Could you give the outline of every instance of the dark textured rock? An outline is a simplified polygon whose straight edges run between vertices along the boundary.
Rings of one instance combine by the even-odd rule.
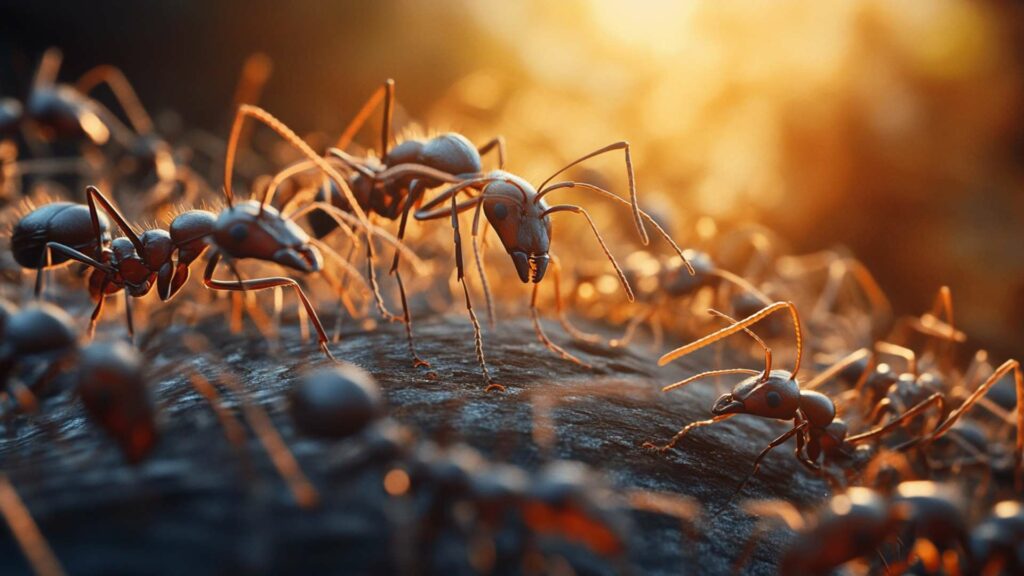
[[[147,461],[134,468],[125,464],[116,448],[85,421],[83,411],[68,394],[45,401],[42,416],[17,418],[0,439],[0,467],[5,468],[71,574],[388,573],[395,570],[395,534],[390,533],[380,465],[352,463],[367,439],[365,434],[332,443],[299,436],[288,415],[286,396],[297,378],[325,362],[313,344],[299,342],[295,331],[286,332],[276,354],[264,342],[228,334],[219,318],[201,326],[225,364],[216,368],[178,344],[187,327],[173,327],[146,346],[153,359],[154,396],[161,405],[161,442]],[[596,346],[574,347],[594,369],[583,369],[554,357],[536,341],[528,320],[505,321],[484,339],[495,380],[509,388],[507,393],[486,393],[473,356],[471,327],[462,315],[421,320],[416,327],[420,353],[434,365],[429,369],[412,369],[400,324],[369,333],[346,333],[331,351],[370,372],[383,390],[391,417],[432,437],[461,439],[490,457],[536,471],[552,458],[579,460],[599,469],[619,488],[642,488],[690,495],[706,509],[696,544],[683,537],[678,520],[636,512],[629,559],[644,574],[727,573],[753,524],[737,507],[740,499],[756,497],[788,498],[799,505],[817,502],[826,495],[825,485],[800,469],[785,446],[771,454],[741,497],[732,498],[758,451],[786,425],[742,416],[693,433],[677,450],[663,456],[640,450],[643,440],[664,441],[686,423],[705,418],[718,392],[711,381],[663,395],[659,387],[708,367],[711,356],[694,355],[659,370],[655,354],[641,343],[625,351]],[[211,375],[226,366],[243,382],[251,398],[266,408],[322,496],[319,509],[301,511],[254,439],[241,456],[229,445],[207,403],[189,388],[181,366],[186,363]],[[533,400],[540,395],[560,398],[550,411],[556,432],[551,453],[539,448],[533,437]],[[23,574],[28,568],[5,532],[0,532],[0,574]],[[775,558],[768,556],[786,536],[774,532],[749,565],[752,573],[773,573]],[[238,399],[225,392],[226,404],[237,409]],[[734,382],[722,380],[722,392]]]

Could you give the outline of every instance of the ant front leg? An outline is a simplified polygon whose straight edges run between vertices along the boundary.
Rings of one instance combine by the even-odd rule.
[[[642,448],[649,450],[655,450],[659,452],[664,453],[671,449],[688,434],[694,429],[710,425],[731,418],[737,414],[724,414],[705,420],[694,422],[686,426],[682,429],[666,444],[662,446],[658,446],[651,442],[644,442]]]
[[[463,288],[467,308],[474,331],[474,340],[476,356],[487,385],[485,391],[495,390],[502,391],[507,390],[504,386],[494,382],[487,367],[483,347],[482,331],[477,317],[472,305],[469,291],[465,276],[461,237],[458,217],[461,210],[467,209],[475,204],[482,203],[482,197],[477,197],[461,204],[456,204],[457,194],[453,193],[450,197],[451,201],[450,213],[453,230],[453,238],[457,277]]]
[[[563,359],[570,361],[585,368],[593,368],[590,364],[584,362],[550,340],[544,331],[541,322],[539,311],[537,307],[537,298],[540,284],[534,284],[531,297],[530,308],[533,325],[538,338],[545,347],[559,356]]]
[[[733,498],[740,493],[752,477],[755,476],[759,469],[762,461],[767,455],[772,450],[785,442],[795,435],[798,435],[798,440],[797,453],[800,453],[803,442],[800,441],[809,424],[808,421],[798,417],[794,422],[794,427],[770,442],[768,446],[761,451],[755,460],[752,471],[747,475],[733,494]]]
[[[224,291],[242,291],[253,290],[258,291],[276,287],[290,287],[294,289],[297,296],[306,311],[316,330],[320,348],[330,360],[337,362],[328,347],[329,340],[318,316],[310,301],[298,283],[294,279],[283,277],[270,277],[257,279],[229,281],[213,279],[213,275],[221,257],[220,252],[215,252],[210,258],[203,277],[204,283],[209,289]]]
[[[577,328],[572,324],[567,315],[561,288],[561,276],[562,268],[560,260],[554,253],[549,252],[556,302],[556,312],[560,323],[563,328],[570,336],[576,340],[588,343],[596,343],[601,340],[597,335],[585,332]]]
[[[41,264],[37,270],[37,274],[35,286],[35,298],[41,297],[43,278],[42,280],[43,271],[50,268],[52,264],[52,253],[56,252],[71,259],[108,274],[114,274],[115,272],[111,267],[96,260],[68,246],[54,242],[48,242],[45,246]]]
[[[431,367],[428,362],[419,357],[415,349],[411,313],[409,309],[407,296],[399,267],[401,253],[397,245],[396,247],[390,272],[394,274],[399,288],[403,317],[409,350],[413,358],[414,367]],[[402,211],[397,238],[398,244],[402,243],[404,237],[409,215],[414,205],[418,203],[426,189],[420,180],[416,180],[410,187],[405,206]]]

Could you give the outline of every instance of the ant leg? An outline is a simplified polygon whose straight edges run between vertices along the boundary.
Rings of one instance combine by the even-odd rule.
[[[49,269],[52,265],[52,252],[56,252],[71,259],[86,265],[111,276],[115,272],[111,267],[96,260],[68,246],[54,242],[48,242],[44,248],[43,263],[37,270],[37,275],[35,289],[35,295],[37,298],[41,295],[42,289],[42,273],[44,269]]]
[[[662,446],[658,446],[648,441],[642,445],[642,449],[655,450],[659,452],[664,453],[671,449],[689,433],[696,428],[707,426],[727,419],[737,414],[724,414],[706,420],[698,421],[689,424],[683,428],[666,444]]]
[[[887,354],[902,358],[907,362],[907,369],[915,378],[919,375],[918,370],[916,355],[914,351],[906,347],[882,341],[875,343],[874,347],[875,351],[881,354]]]
[[[498,158],[498,169],[503,170],[506,160],[506,144],[503,136],[500,135],[493,138],[478,148],[478,152],[482,157],[492,150],[496,150]]]
[[[472,229],[472,245],[476,267],[480,278],[482,287],[484,293],[487,308],[489,325],[492,330],[496,327],[496,319],[493,300],[485,270],[481,254],[479,239],[480,217],[482,210],[483,202],[478,202],[474,213]]]
[[[563,359],[573,362],[585,368],[593,368],[590,364],[584,362],[550,340],[545,333],[542,326],[536,300],[540,284],[534,284],[532,294],[530,305],[531,316],[534,328],[539,340],[544,344],[547,349],[558,355]]]
[[[266,411],[253,399],[240,381],[227,371],[221,371],[219,382],[239,398],[239,405],[247,422],[268,455],[277,472],[285,481],[300,507],[307,509],[315,507],[319,504],[319,493],[304,473]],[[213,364],[218,360],[207,353],[197,343],[205,340],[202,336],[192,335],[186,345],[201,354]]]
[[[1017,401],[1017,422],[1018,426],[1015,459],[1016,464],[1015,475],[1018,491],[1024,483],[1024,430],[1024,379],[1018,361],[1012,359],[1006,361],[967,398],[962,405],[955,410],[925,439],[925,443],[930,443],[939,438],[949,431],[958,419],[978,401],[990,388],[1007,374],[1013,371]]]
[[[830,379],[838,374],[844,369],[868,357],[871,354],[867,348],[861,348],[844,357],[816,375],[809,381],[805,384],[801,385],[801,390],[814,390],[822,385]]]
[[[342,149],[347,147],[373,111],[384,101],[384,114],[381,139],[382,140],[381,157],[386,156],[390,135],[395,85],[394,80],[389,78],[370,97],[344,130],[335,143],[335,147]]]
[[[135,333],[133,315],[132,311],[131,296],[126,289],[124,292],[124,299],[126,318],[126,324],[128,332],[129,343],[134,346],[135,344]]]
[[[104,306],[106,294],[106,289],[109,283],[106,277],[105,277],[98,292],[99,295],[97,303],[91,315],[87,333],[87,339],[91,341],[94,337],[96,327]]]
[[[557,205],[545,210],[541,215],[541,219],[553,213],[560,212],[571,212],[583,215],[588,222],[600,245],[604,253],[611,263],[625,292],[629,302],[635,301],[635,297],[631,287],[623,272],[615,259],[612,255],[607,246],[597,227],[586,210],[581,207],[573,205]]]
[[[298,298],[312,321],[318,336],[319,345],[324,354],[331,360],[337,362],[328,347],[329,340],[324,330],[320,320],[307,296],[299,285],[294,279],[283,277],[270,277],[257,279],[229,281],[213,279],[213,274],[221,257],[220,253],[214,253],[210,258],[203,276],[204,284],[210,289],[220,291],[245,291],[251,289],[257,291],[280,286],[293,288]]]
[[[906,422],[912,419],[935,404],[941,416],[944,411],[945,398],[942,393],[936,392],[906,411],[898,417],[882,426],[877,427],[868,431],[846,438],[846,443],[855,443],[860,442],[884,435],[897,428],[901,427]],[[916,439],[900,447],[906,448],[916,444],[920,439]],[[927,437],[925,441],[931,441]]]
[[[460,228],[458,216],[459,212],[456,202],[457,194],[452,194],[450,212],[453,231],[453,242],[457,273],[457,277],[463,288],[466,305],[474,331],[475,352],[485,380],[486,386],[485,391],[495,390],[506,391],[504,386],[493,382],[487,367],[484,355],[482,333],[480,325],[472,305],[469,291],[465,276]],[[482,203],[482,197],[478,197],[471,200],[471,202]]]
[[[542,194],[547,184],[560,173],[586,160],[605,153],[617,150],[624,150],[625,159],[630,197],[630,203],[632,207],[635,224],[643,245],[649,245],[649,238],[641,217],[636,189],[634,172],[631,157],[629,142],[621,141],[609,145],[582,156],[563,167],[547,178],[537,189],[542,191],[538,196]]]
[[[621,337],[609,341],[610,346],[616,348],[620,348],[628,346],[634,336],[639,325],[651,319],[656,310],[653,306],[645,306],[643,312],[633,316],[628,323]]]
[[[791,374],[795,375],[799,372],[802,356],[802,346],[803,338],[801,332],[801,324],[796,307],[792,302],[777,302],[768,306],[746,318],[730,326],[723,328],[696,341],[678,348],[662,356],[657,364],[661,366],[742,330],[762,320],[771,314],[781,309],[788,309],[793,321],[797,352],[794,368]]]
[[[141,102],[131,84],[120,69],[110,65],[99,65],[89,70],[80,77],[76,84],[76,89],[83,94],[87,94],[101,84],[106,84],[109,88],[137,134],[144,135],[153,132],[153,122]]]
[[[232,180],[235,156],[237,151],[238,142],[245,119],[251,117],[265,124],[314,163],[333,180],[346,199],[368,236],[372,235],[369,220],[365,212],[360,206],[344,177],[329,163],[315,152],[308,144],[278,119],[260,107],[244,104],[238,108],[232,127],[226,151],[224,175],[224,191],[229,209],[233,205]],[[267,194],[260,205],[260,210],[270,203],[272,199]]]
[[[400,271],[396,269],[394,272],[399,289],[403,312],[403,318],[407,339],[408,347],[413,360],[413,367],[417,368],[421,367],[430,368],[430,363],[420,357],[415,349],[411,315],[408,304],[404,285]]]
[[[6,474],[0,474],[0,515],[2,515],[34,572],[39,575],[60,576],[65,574],[62,566]]]
[[[565,331],[573,338],[577,340],[589,343],[595,343],[601,340],[597,335],[585,332],[575,327],[569,319],[565,307],[561,287],[561,263],[559,258],[554,254],[549,252],[550,260],[552,264],[551,269],[553,276],[554,288],[556,300],[556,310],[560,324]]]
[[[385,321],[392,322],[399,321],[399,318],[390,312],[387,308],[380,290],[380,286],[376,276],[375,261],[376,260],[372,244],[374,240],[368,236],[366,249],[367,271],[371,292],[378,312]]]
[[[781,435],[769,443],[768,446],[761,451],[755,460],[752,471],[747,475],[733,494],[732,498],[740,493],[749,481],[758,471],[762,461],[767,455],[772,450],[785,442],[795,435],[801,433],[807,429],[808,425],[808,421],[803,421],[796,425],[790,430]]]
[[[94,231],[97,241],[97,250],[101,249],[101,230],[96,205],[97,201],[103,209],[115,222],[118,227],[131,242],[140,256],[144,254],[144,247],[139,236],[112,202],[95,186],[86,186],[86,194]]]

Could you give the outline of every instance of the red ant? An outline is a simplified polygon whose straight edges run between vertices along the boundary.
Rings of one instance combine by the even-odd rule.
[[[571,212],[584,216],[615,271],[630,301],[634,300],[632,288],[604,241],[596,225],[584,208],[574,205],[558,205],[548,207],[543,198],[556,190],[575,188],[595,192],[605,197],[633,207],[642,239],[646,241],[647,237],[640,219],[648,220],[673,248],[692,274],[693,270],[680,249],[657,222],[636,206],[636,193],[627,142],[620,142],[602,148],[572,161],[544,181],[538,189],[519,177],[503,171],[494,171],[482,177],[468,179],[449,188],[417,210],[414,217],[419,221],[450,217],[453,228],[457,276],[463,287],[467,307],[474,330],[476,354],[489,390],[505,388],[492,382],[484,357],[480,327],[473,309],[465,279],[460,228],[458,215],[473,208],[472,244],[478,267],[482,275],[482,262],[479,257],[480,213],[484,214],[487,221],[495,230],[512,261],[522,282],[534,284],[530,307],[535,330],[540,341],[550,350],[566,359],[585,366],[583,362],[550,340],[542,330],[537,303],[539,282],[544,278],[549,262],[553,262],[557,288],[559,270],[557,258],[550,252],[551,224],[550,215],[559,212]],[[619,149],[626,150],[631,202],[595,185],[572,181],[550,183],[558,174],[592,157]],[[458,195],[465,191],[472,198],[457,203]],[[471,191],[478,189],[480,194],[473,197]],[[450,207],[438,207],[450,200]]]
[[[253,117],[266,124],[344,186],[343,177],[285,125],[259,107],[243,105],[236,116],[229,142],[225,170],[225,192],[228,206],[217,214],[202,209],[183,212],[172,221],[169,231],[151,230],[140,235],[135,232],[116,208],[94,186],[87,189],[90,219],[78,217],[65,228],[52,229],[44,218],[38,232],[21,234],[26,246],[12,246],[16,252],[34,253],[45,240],[40,274],[52,251],[96,269],[90,277],[90,292],[99,299],[92,318],[93,327],[102,310],[103,295],[125,289],[126,298],[146,295],[156,284],[161,300],[170,300],[189,278],[189,265],[209,247],[214,249],[208,261],[203,280],[208,289],[235,291],[260,290],[282,286],[293,288],[317,331],[320,348],[328,358],[334,359],[328,348],[328,338],[311,303],[297,282],[286,276],[234,281],[218,280],[213,277],[217,265],[223,257],[238,277],[233,260],[250,258],[271,262],[302,272],[321,271],[323,261],[320,250],[325,250],[341,261],[328,247],[312,239],[290,219],[265,203],[251,201],[235,205],[231,185],[231,173],[238,139],[244,118]],[[102,228],[96,208],[96,202],[113,218],[127,238],[114,240],[109,251],[102,250]],[[84,238],[91,224],[95,241],[95,259],[50,238],[65,235],[74,238]],[[357,208],[356,215],[371,235],[365,213]],[[133,332],[129,305],[128,319],[129,331]],[[37,278],[37,293],[41,281]]]
[[[886,573],[902,573],[910,568],[914,560],[920,560],[929,573],[935,573],[942,568],[949,574],[960,573],[961,564],[985,566],[996,559],[991,555],[973,557],[969,529],[965,520],[966,504],[962,495],[951,486],[927,481],[901,482],[889,497],[865,487],[854,487],[832,497],[812,514],[804,516],[788,502],[773,500],[748,502],[743,507],[763,520],[769,517],[782,519],[797,536],[782,549],[779,571],[785,574],[826,574],[849,562],[881,554],[879,547],[896,539],[909,542],[908,546],[900,545],[897,561],[886,566]],[[759,523],[734,567],[738,570],[742,568],[760,536],[766,532],[765,524]]]
[[[328,154],[352,171],[348,184],[357,199],[360,209],[390,220],[399,220],[398,241],[403,240],[412,207],[420,203],[427,190],[479,174],[483,168],[481,156],[493,150],[497,151],[499,168],[503,166],[505,157],[504,140],[498,136],[478,148],[459,133],[444,133],[425,140],[408,139],[391,148],[395,84],[389,78],[368,100],[344,130]],[[314,211],[318,207],[326,213],[325,205],[343,211],[352,211],[349,199],[340,193],[337,186],[328,181],[318,190],[308,218],[316,238],[323,238],[337,226],[337,216]],[[343,152],[374,110],[383,103],[383,116],[381,132],[380,157],[357,158]],[[416,367],[428,367],[429,363],[418,356],[414,345],[411,316],[408,306],[404,283],[399,268],[400,252],[396,250],[390,271],[396,277],[403,311],[402,320],[405,324],[409,349]],[[315,167],[309,160],[296,163],[275,175],[266,192],[266,198],[272,198],[280,184],[292,176]],[[377,286],[373,267],[372,252],[368,252],[368,272],[378,311],[385,319],[398,320],[385,307]]]
[[[643,448],[667,452],[694,429],[719,422],[740,414],[750,414],[765,418],[793,421],[793,427],[770,443],[756,458],[753,469],[737,490],[737,494],[757,471],[763,458],[774,448],[796,436],[796,457],[805,467],[817,473],[823,473],[823,467],[819,460],[824,456],[824,464],[835,458],[852,454],[854,445],[893,431],[934,404],[941,406],[942,398],[939,394],[932,395],[886,425],[849,437],[847,424],[837,417],[837,406],[828,396],[812,390],[801,390],[796,377],[801,364],[803,348],[800,319],[795,305],[790,302],[776,302],[739,322],[713,309],[713,314],[729,321],[731,325],[663,355],[657,363],[661,366],[742,330],[763,348],[765,355],[764,370],[730,369],[706,371],[664,387],[666,392],[686,385],[704,377],[731,374],[746,374],[750,376],[717,400],[711,410],[713,418],[688,424],[662,447],[646,441]],[[796,346],[796,356],[793,371],[773,369],[771,350],[749,327],[779,310],[788,310],[793,322]]]

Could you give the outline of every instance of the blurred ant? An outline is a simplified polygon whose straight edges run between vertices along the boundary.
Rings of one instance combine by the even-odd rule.
[[[29,94],[24,105],[11,98],[5,98],[0,105],[0,134],[12,135],[19,127],[28,127],[30,135],[46,140],[84,140],[98,146],[105,144],[111,137],[112,130],[123,136],[127,132],[108,110],[73,86],[56,82],[62,59],[61,51],[54,47],[45,51],[34,76]]]
[[[143,362],[135,350],[125,345],[99,343],[79,347],[79,335],[72,319],[61,309],[45,303],[34,304],[19,310],[6,302],[1,305],[3,321],[0,336],[0,391],[10,396],[10,402],[16,400],[21,411],[36,412],[39,408],[38,397],[53,395],[70,383],[85,408],[90,420],[110,435],[118,444],[129,463],[139,463],[154,447],[157,437],[152,407],[143,373]]]
[[[878,555],[886,565],[886,573],[904,573],[918,560],[928,573],[944,572],[955,575],[981,560],[982,566],[995,559],[990,556],[983,559],[973,557],[968,528],[965,518],[967,510],[963,496],[953,486],[926,481],[911,481],[900,483],[889,497],[868,488],[854,487],[832,497],[815,511],[806,516],[787,502],[777,500],[749,501],[743,505],[746,511],[760,518],[758,525],[734,566],[737,571],[745,564],[758,539],[768,531],[764,521],[771,519],[782,520],[797,536],[782,550],[779,571],[785,574],[827,574],[849,562]],[[880,548],[891,541],[907,542],[900,546],[894,564],[887,561]]]
[[[737,384],[732,391],[718,398],[711,410],[713,418],[688,424],[662,447],[646,441],[642,447],[664,453],[671,449],[694,429],[716,423],[740,414],[750,414],[765,418],[793,421],[793,428],[770,442],[755,460],[753,469],[737,490],[737,494],[757,471],[763,458],[773,449],[795,436],[796,440],[795,456],[807,469],[823,475],[830,460],[844,456],[852,456],[855,444],[876,438],[891,432],[933,405],[942,406],[942,396],[935,393],[885,425],[856,435],[848,436],[848,425],[837,414],[836,404],[822,393],[811,390],[801,390],[796,377],[801,365],[803,346],[800,317],[792,302],[776,302],[739,322],[713,309],[711,313],[730,322],[728,326],[662,356],[657,363],[661,366],[742,330],[763,348],[765,356],[764,370],[730,369],[706,371],[664,387],[665,392],[681,387],[704,377],[731,374],[748,374],[748,378]],[[771,350],[749,327],[779,310],[787,310],[792,318],[796,345],[796,354],[793,371],[773,369]]]

